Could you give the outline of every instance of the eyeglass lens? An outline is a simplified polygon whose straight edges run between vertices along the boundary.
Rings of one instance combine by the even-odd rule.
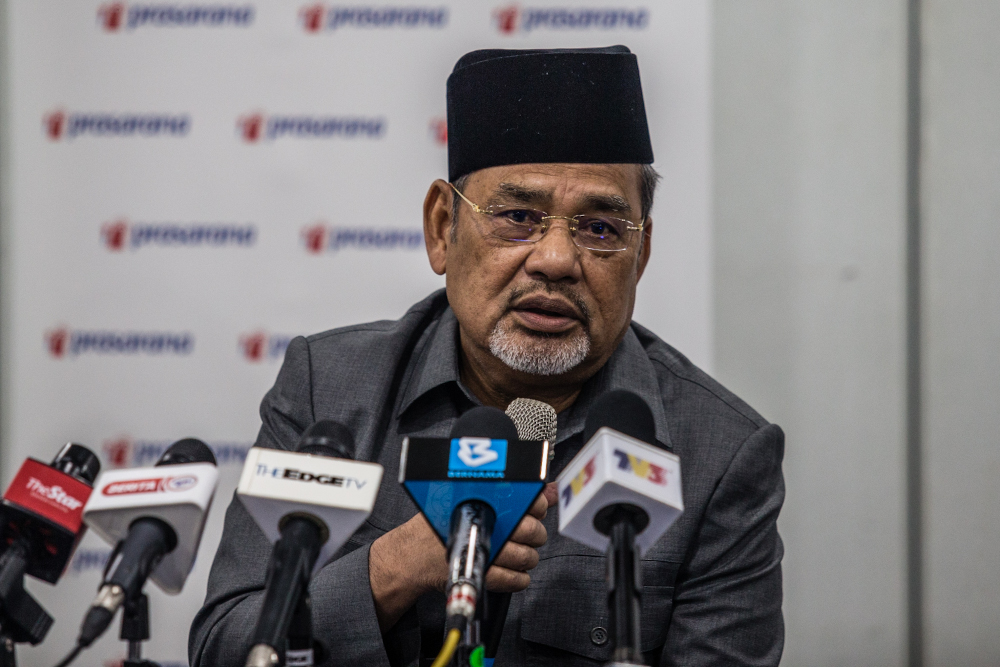
[[[574,217],[570,230],[576,244],[585,248],[597,250],[621,250],[627,247],[630,223],[625,220],[610,217],[581,215]],[[485,210],[492,225],[491,234],[505,240],[537,242],[551,223],[546,213],[531,209]]]

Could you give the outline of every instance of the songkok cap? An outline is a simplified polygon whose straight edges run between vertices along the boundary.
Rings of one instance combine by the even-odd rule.
[[[453,182],[467,173],[494,166],[530,163],[653,163],[653,155],[647,124],[636,56],[625,45],[601,48],[581,49],[517,50],[491,49],[469,52],[457,62],[447,84],[449,179]]]

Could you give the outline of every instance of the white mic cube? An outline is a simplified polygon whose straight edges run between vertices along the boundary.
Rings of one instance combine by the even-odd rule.
[[[680,465],[679,458],[673,454],[625,435],[608,427],[602,427],[557,478],[559,497],[559,533],[604,553],[608,547],[610,538],[594,528],[594,518],[601,509],[619,503],[628,503],[644,509],[649,517],[649,525],[635,537],[640,554],[644,554],[662,535],[683,511]]]
[[[380,487],[383,469],[379,464],[272,449],[253,447],[248,452],[237,490],[240,500],[271,542],[277,542],[281,536],[282,519],[290,514],[306,514],[320,520],[326,527],[328,536],[321,548],[314,567],[313,574],[319,571],[371,513]]]
[[[83,518],[86,524],[112,546],[126,537],[133,521],[143,517],[157,518],[171,526],[177,536],[177,544],[173,551],[165,555],[149,577],[164,591],[171,594],[179,593],[194,563],[206,518],[211,505],[218,478],[217,467],[210,463],[190,463],[142,468],[107,471],[100,476],[84,509]]]

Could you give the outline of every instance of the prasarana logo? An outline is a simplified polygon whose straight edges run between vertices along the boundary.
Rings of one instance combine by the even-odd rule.
[[[444,28],[448,23],[448,7],[390,6],[328,6],[321,4],[313,4],[302,7],[299,14],[302,27],[308,34],[348,28],[367,29],[391,29]]]
[[[649,11],[645,8],[605,8],[523,7],[513,4],[499,7],[493,10],[492,17],[497,30],[502,34],[509,35],[521,32],[527,33],[537,30],[570,31],[605,30],[641,30],[649,26]]]
[[[251,247],[256,243],[257,231],[253,224],[239,223],[210,223],[130,222],[125,218],[102,224],[100,232],[101,241],[109,251],[137,250],[150,246],[171,248],[182,247]]]
[[[154,113],[104,113],[70,112],[61,109],[57,109],[43,115],[42,124],[44,133],[50,141],[71,140],[83,136],[90,136],[99,138],[116,137],[184,137],[189,133],[191,126],[191,119],[188,114]]]
[[[266,360],[279,360],[283,359],[288,346],[294,336],[279,334],[270,334],[262,330],[258,330],[239,336],[239,347],[245,360],[249,362],[260,362]]]
[[[446,119],[438,117],[439,118],[432,118],[428,125],[429,133],[432,139],[440,146],[446,146],[448,138],[447,123]]]
[[[320,254],[326,252],[335,252],[348,249],[389,251],[400,250],[418,250],[425,247],[422,228],[408,228],[400,229],[344,227],[330,226],[320,221],[302,229],[300,234],[303,247],[311,254]]]
[[[252,112],[238,116],[236,123],[237,134],[244,142],[253,144],[291,138],[300,139],[380,139],[385,135],[387,123],[385,117],[346,116],[270,115],[260,112]]]
[[[169,440],[134,438],[129,435],[121,434],[104,441],[102,447],[104,464],[111,469],[152,466],[158,461],[174,441]],[[217,463],[220,467],[228,465],[240,466],[244,463],[247,453],[252,446],[253,442],[225,441],[207,443],[215,456]]]
[[[44,336],[45,345],[51,357],[58,359],[86,354],[111,355],[146,355],[151,356],[174,355],[187,355],[193,353],[194,343],[194,335],[187,332],[148,332],[93,330],[74,330],[64,326],[59,326],[46,332]]]
[[[100,5],[97,12],[98,23],[107,32],[116,32],[146,27],[177,28],[182,27],[247,27],[252,25],[255,11],[253,5],[234,5],[212,4],[208,5],[186,4],[139,4],[120,2],[113,2]]]

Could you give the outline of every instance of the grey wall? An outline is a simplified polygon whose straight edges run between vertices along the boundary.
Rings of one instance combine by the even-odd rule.
[[[717,0],[714,6],[715,362],[717,377],[786,429],[788,498],[779,524],[787,545],[785,568],[787,643],[784,665],[906,665],[905,424],[905,238],[906,2],[826,0]],[[993,0],[923,0],[921,161],[923,394],[924,665],[1000,665],[1000,218],[1000,4]]]
[[[905,62],[905,2],[828,0],[792,1],[728,0],[716,2],[714,42],[715,369],[720,380],[785,429],[787,498],[779,525],[786,542],[785,575],[786,665],[902,665],[905,660],[904,384]]]
[[[994,0],[924,0],[924,98],[922,198],[924,215],[925,371],[924,418],[926,465],[926,580],[927,652],[929,665],[994,666],[1000,664],[1000,4]]]

